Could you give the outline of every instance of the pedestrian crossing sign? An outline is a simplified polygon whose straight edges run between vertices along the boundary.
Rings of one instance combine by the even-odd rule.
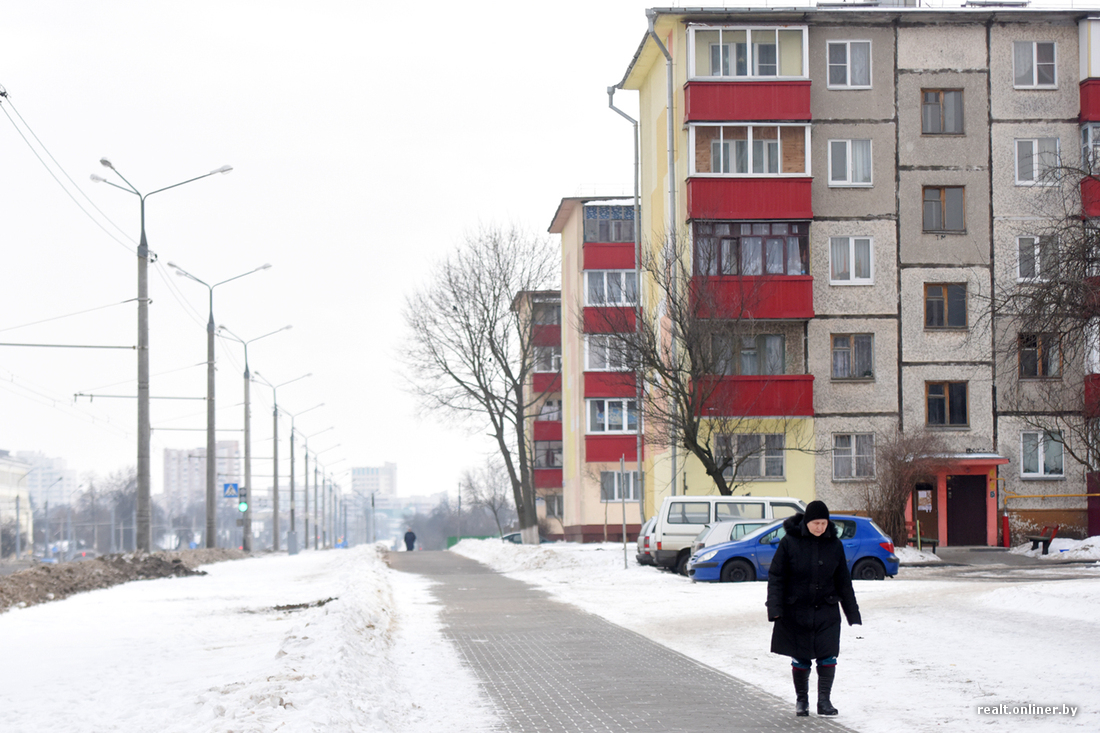
[[[239,494],[238,489],[238,483],[223,483],[223,498],[237,498]]]

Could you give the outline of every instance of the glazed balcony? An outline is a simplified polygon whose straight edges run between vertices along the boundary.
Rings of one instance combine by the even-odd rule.
[[[690,81],[685,84],[684,91],[685,122],[774,121],[811,121],[810,104],[810,92],[811,84],[809,80],[794,80],[774,81]]]
[[[696,276],[695,281],[696,312],[703,318],[714,319],[786,319],[803,320],[814,318],[813,295],[813,277],[808,275],[768,275],[764,276]]]
[[[765,220],[811,219],[813,215],[811,202],[812,178],[808,177],[690,177],[687,182],[688,215],[690,219],[730,219]]]
[[[700,416],[709,417],[742,416],[753,417],[810,417],[814,416],[813,403],[813,375],[795,375],[716,376],[707,378],[701,386],[707,395],[699,410]]]

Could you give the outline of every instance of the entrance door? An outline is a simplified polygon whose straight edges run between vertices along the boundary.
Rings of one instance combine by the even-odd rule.
[[[947,477],[947,519],[948,541],[950,545],[987,545],[986,510],[986,493],[987,481],[984,475],[973,476],[958,475]]]
[[[915,520],[913,530],[916,534],[916,521],[920,522],[920,537],[938,540],[938,516],[935,485],[928,483],[917,483],[912,494],[912,515]]]

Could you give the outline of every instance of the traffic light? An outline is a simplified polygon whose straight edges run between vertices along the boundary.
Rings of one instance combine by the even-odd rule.
[[[238,511],[242,513],[246,512],[248,508],[247,495],[247,489],[242,486],[239,490],[238,499]]]

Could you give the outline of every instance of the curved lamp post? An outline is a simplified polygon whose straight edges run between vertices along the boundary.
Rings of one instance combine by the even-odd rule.
[[[255,374],[256,380],[273,389],[273,533],[273,551],[278,552],[280,548],[280,523],[279,500],[279,485],[278,481],[279,471],[278,444],[278,418],[277,389],[281,387],[308,377],[312,377],[312,373],[305,374],[277,385],[273,385],[257,371]]]
[[[216,547],[216,503],[217,469],[215,406],[215,328],[213,314],[213,292],[216,287],[271,267],[270,263],[211,285],[172,262],[167,262],[168,267],[173,268],[179,276],[188,278],[208,288],[209,298],[209,316],[207,326],[207,424],[206,493],[205,502],[206,518],[205,547],[210,548]]]
[[[288,554],[295,555],[299,551],[297,539],[295,509],[296,511],[295,486],[294,436],[295,430],[294,424],[295,418],[320,407],[325,406],[323,402],[306,409],[292,414],[284,408],[283,413],[291,418],[290,443],[290,503],[289,526],[287,537],[287,546]]]
[[[104,158],[99,161],[103,166],[112,170],[126,185],[122,186],[94,174],[90,175],[92,181],[106,184],[140,197],[140,238],[137,252],[138,262],[138,387],[138,438],[136,484],[136,548],[143,551],[150,551],[152,543],[151,534],[151,482],[150,449],[151,434],[149,388],[148,264],[150,259],[145,227],[145,201],[151,195],[220,173],[228,173],[233,169],[229,165],[223,166],[208,173],[142,194],[116,169],[108,159]]]
[[[288,325],[274,331],[246,340],[239,337],[223,325],[218,327],[218,332],[224,332],[229,338],[242,344],[244,348],[244,449],[246,504],[243,520],[243,526],[242,549],[251,552],[251,525],[252,503],[250,428],[250,387],[251,377],[248,360],[248,344],[292,328]]]

